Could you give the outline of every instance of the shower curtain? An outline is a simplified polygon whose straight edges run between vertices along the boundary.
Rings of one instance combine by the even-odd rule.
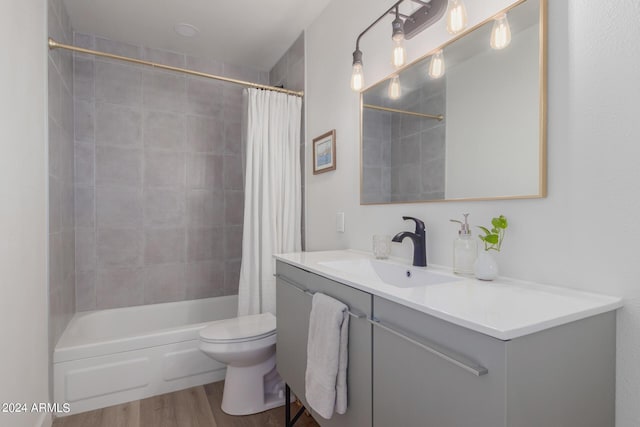
[[[244,220],[241,271],[239,285],[238,316],[270,312],[276,315],[275,288],[275,265],[273,254],[301,250],[301,181],[300,148],[301,98],[272,91],[256,89],[246,89],[246,166]]]

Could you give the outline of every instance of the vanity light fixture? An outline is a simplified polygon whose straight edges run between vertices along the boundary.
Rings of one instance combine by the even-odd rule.
[[[399,12],[399,6],[396,6],[395,13],[395,18],[392,23],[392,40],[394,44],[392,54],[392,62],[395,68],[400,68],[405,64],[406,60],[406,53],[403,42],[405,38],[403,26],[404,26],[404,22],[400,19]]]
[[[401,89],[399,77],[397,74],[391,78],[388,90],[388,95],[390,99],[395,100],[401,97]]]
[[[421,6],[410,15],[405,15],[399,12],[399,6],[406,0],[398,0],[362,32],[357,38],[356,43],[356,47],[353,53],[351,84],[351,89],[357,92],[361,91],[364,86],[363,61],[362,60],[363,54],[359,47],[361,37],[390,13],[395,17],[392,23],[392,39],[393,43],[392,64],[397,68],[402,67],[406,62],[406,51],[404,47],[404,40],[409,39],[413,37],[436,22],[444,15],[446,8],[447,0],[408,0]],[[399,90],[399,78],[397,86]],[[400,93],[398,89],[398,97]]]
[[[464,4],[463,0],[448,0],[447,19],[447,31],[452,34],[457,34],[464,30],[467,26],[467,15],[466,8]]]
[[[445,64],[442,50],[440,49],[432,55],[429,67],[428,75],[432,78],[437,79],[443,76],[445,72]]]
[[[353,63],[351,81],[351,90],[358,92],[364,87],[364,79],[362,61],[362,52],[357,48],[353,53]]]
[[[495,18],[491,34],[490,43],[491,48],[495,50],[503,49],[509,45],[511,41],[511,32],[507,17],[505,12]]]

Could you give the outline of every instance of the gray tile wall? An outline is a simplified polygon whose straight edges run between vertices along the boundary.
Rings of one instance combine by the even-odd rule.
[[[76,53],[74,61],[75,143],[76,298],[78,311],[201,298],[237,293],[241,252],[244,192],[243,187],[243,149],[241,141],[242,86],[155,70],[148,68]],[[76,33],[73,40],[76,45],[255,82],[268,83],[269,73],[176,53],[118,43],[91,35]]]
[[[362,151],[363,169],[362,189],[361,194],[363,203],[407,202],[440,199],[444,198],[445,184],[445,122],[407,114],[386,112],[363,108],[363,147]],[[410,90],[403,86],[402,96],[396,100],[390,99],[387,94],[388,82],[383,82],[364,93],[364,103],[408,111],[436,115],[445,114],[446,100],[446,76],[442,79],[424,81],[418,89]]]
[[[48,145],[49,189],[49,327],[50,349],[51,352],[75,311],[74,218],[74,189],[73,184],[74,174],[73,129],[73,61],[71,53],[59,50],[49,51],[48,68],[48,109],[49,131]],[[48,31],[50,36],[63,43],[72,43],[72,33],[69,19],[62,0],[49,0],[48,5]]]
[[[409,201],[443,199],[445,188],[445,120],[441,121],[403,114],[393,114],[391,122],[391,201]],[[436,115],[445,113],[445,103],[446,77],[435,80],[429,80],[421,89],[405,94],[390,106],[404,110]]]
[[[286,88],[297,91],[304,91],[304,85],[305,52],[304,47],[304,33],[301,33],[296,40],[277,62],[270,71],[269,76],[269,85],[282,86]]]
[[[363,122],[368,124],[363,130],[362,163],[362,203],[387,203],[391,201],[391,134],[393,113],[365,108],[363,112]]]
[[[304,91],[305,63],[304,33],[302,33],[278,61],[271,70],[269,74],[269,84],[275,86],[281,86],[285,88],[297,91]],[[304,216],[304,210],[305,164],[305,133],[304,110],[304,97],[302,107],[301,136],[300,140],[301,146],[301,154],[302,202],[302,248],[305,249]]]

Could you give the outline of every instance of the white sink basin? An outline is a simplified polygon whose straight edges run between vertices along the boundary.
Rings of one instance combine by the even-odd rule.
[[[421,267],[416,267],[399,264],[389,261],[382,261],[366,259],[358,260],[331,261],[321,262],[318,264],[337,270],[353,274],[357,276],[374,280],[379,280],[389,285],[403,288],[407,288],[432,285],[459,281],[463,279],[440,274]]]

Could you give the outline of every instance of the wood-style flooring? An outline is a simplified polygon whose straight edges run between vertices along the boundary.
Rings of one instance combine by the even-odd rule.
[[[284,406],[261,413],[247,416],[230,416],[220,410],[224,382],[218,382],[206,385],[166,394],[97,410],[56,419],[52,427],[277,427],[284,426],[285,411]],[[303,414],[297,422],[295,427],[319,427],[312,417]],[[292,413],[297,412],[298,406],[292,404]]]

